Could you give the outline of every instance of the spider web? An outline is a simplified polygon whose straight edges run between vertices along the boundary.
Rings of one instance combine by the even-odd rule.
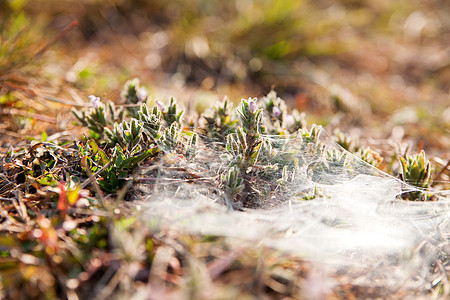
[[[418,189],[384,173],[349,153],[334,142],[328,133],[322,130],[317,142],[306,141],[299,135],[261,137],[272,147],[271,166],[266,173],[263,169],[252,181],[260,203],[260,208],[229,210],[225,204],[226,195],[220,187],[220,173],[225,171],[232,158],[219,151],[221,145],[214,145],[202,140],[197,156],[191,162],[185,162],[172,153],[167,153],[160,165],[141,169],[138,176],[143,179],[135,186],[145,198],[141,205],[142,218],[148,221],[154,230],[170,228],[181,232],[221,236],[255,245],[266,246],[299,256],[331,272],[338,270],[348,275],[349,282],[382,287],[387,291],[401,287],[423,294],[444,275],[439,265],[447,264],[450,251],[450,191],[432,191],[437,201],[417,202],[401,200],[401,195]],[[268,157],[257,157],[261,163]]]

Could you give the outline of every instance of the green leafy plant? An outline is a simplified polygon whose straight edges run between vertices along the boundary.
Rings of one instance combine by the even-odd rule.
[[[166,111],[163,106],[158,100],[157,104],[162,112],[162,117],[165,121],[168,126],[176,122],[179,125],[181,125],[181,122],[184,111],[183,110],[179,110],[178,111],[176,102],[174,98],[171,98],[170,103]]]
[[[245,186],[244,184],[244,180],[240,173],[239,169],[235,166],[234,166],[229,169],[227,174],[222,175],[222,181],[226,189],[226,203],[229,208],[233,208],[233,202],[232,204],[233,199],[239,195],[240,195],[243,190]]]
[[[123,101],[127,104],[135,105],[137,106],[126,106],[126,110],[129,115],[134,118],[137,118],[140,107],[138,107],[146,101],[148,96],[148,92],[146,88],[140,86],[140,81],[137,77],[133,79],[126,82],[121,93],[121,97]]]
[[[219,144],[225,144],[228,134],[235,132],[236,128],[235,128],[238,121],[232,119],[230,109],[228,105],[229,101],[226,97],[221,103],[205,113],[202,116],[206,123],[204,125],[203,130],[204,136],[210,140]]]
[[[98,140],[104,138],[105,133],[105,129],[112,126],[116,120],[120,120],[123,119],[124,110],[120,109],[116,109],[116,108],[113,102],[109,101],[106,106],[100,101],[100,98],[90,94],[89,98],[90,98],[92,107],[87,110],[82,110],[72,109],[72,113],[73,115],[79,123],[77,124],[88,128],[91,137]]]
[[[366,148],[362,148],[358,151],[356,153],[357,156],[364,161],[371,165],[375,167],[379,166],[383,159],[377,152],[368,147]]]
[[[355,154],[359,158],[369,164],[375,167],[379,166],[383,159],[377,152],[368,147],[364,148],[361,144],[358,138],[353,136],[348,135],[342,132],[338,128],[334,132],[334,140],[343,148],[351,153]]]
[[[276,92],[272,90],[267,95],[262,98],[262,102],[264,106],[264,116],[265,120],[264,125],[264,133],[271,134],[281,135],[294,133],[299,130],[306,128],[306,124],[305,115],[300,113],[295,109],[290,113],[288,112],[286,104],[284,100],[277,96]]]
[[[261,142],[260,133],[260,125],[262,114],[262,109],[257,109],[256,99],[251,99],[247,100],[243,99],[241,102],[241,107],[237,111],[241,126],[237,126],[237,137],[240,142],[243,149],[243,159],[245,164],[251,164],[255,161],[257,153],[257,148]]]
[[[348,151],[352,153],[359,151],[362,147],[359,141],[356,137],[348,135],[344,133],[338,129],[334,130],[334,138],[337,143],[343,148]]]
[[[430,162],[426,159],[425,152],[422,150],[419,154],[411,156],[401,157],[399,158],[401,165],[401,169],[400,178],[407,183],[423,189],[428,188],[431,183],[431,175],[432,171]],[[423,192],[418,191],[414,192],[408,193],[404,196],[411,200],[427,200],[432,197],[430,194]]]
[[[198,137],[196,133],[190,132],[183,132],[176,121],[170,125],[170,127],[165,129],[162,135],[161,139],[160,148],[165,152],[182,154],[181,155],[188,160],[192,159],[197,153],[197,149]]]
[[[160,111],[157,106],[154,106],[151,112],[148,109],[147,104],[142,104],[138,113],[138,118],[142,123],[144,134],[143,140],[147,147],[151,145],[151,144],[155,143],[159,140],[161,136],[162,120],[162,115]]]

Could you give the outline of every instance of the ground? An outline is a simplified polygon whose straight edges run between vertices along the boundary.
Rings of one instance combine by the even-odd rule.
[[[449,296],[447,251],[433,267],[445,275],[424,291],[417,292],[399,287],[386,296],[378,285],[349,284],[347,279],[356,274],[323,274],[315,270],[308,261],[273,249],[237,243],[223,237],[173,232],[170,228],[153,229],[137,218],[135,204],[119,191],[106,191],[82,165],[78,142],[91,133],[84,127],[76,125],[70,110],[91,106],[89,95],[99,96],[105,103],[110,100],[119,106],[125,102],[121,92],[126,81],[137,77],[148,92],[148,105],[153,107],[156,99],[167,104],[173,95],[184,109],[186,123],[226,95],[236,108],[243,98],[256,97],[260,99],[272,90],[285,100],[289,109],[304,112],[308,124],[316,123],[332,134],[336,128],[370,148],[384,160],[377,168],[396,177],[402,172],[398,156],[407,154],[414,155],[424,150],[433,170],[431,188],[448,191],[450,184],[450,47],[450,7],[446,0],[398,1],[323,0],[319,1],[189,1],[89,1],[10,0],[0,3],[1,31],[0,72],[0,148],[1,177],[0,294],[5,298],[65,298],[78,299],[118,297],[158,298],[210,298],[213,294],[227,298],[370,298],[383,297],[402,298],[427,293],[441,297]],[[78,183],[74,177],[90,181],[74,193],[70,182]],[[86,205],[74,205],[80,198]]]

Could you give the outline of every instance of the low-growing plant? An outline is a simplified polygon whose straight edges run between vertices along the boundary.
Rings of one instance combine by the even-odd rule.
[[[121,95],[122,100],[127,104],[135,105],[137,106],[126,106],[126,110],[129,115],[134,118],[137,118],[140,107],[138,107],[146,101],[148,96],[148,92],[146,88],[140,86],[140,81],[138,78],[134,78],[134,79],[127,81],[122,90]]]
[[[428,188],[431,183],[431,175],[432,171],[430,162],[426,158],[425,153],[423,150],[418,154],[404,157],[400,156],[401,169],[400,178],[407,183],[422,189]],[[414,192],[411,192],[404,195],[406,197],[410,200],[420,200],[422,201],[430,199],[432,195],[425,192],[418,191]]]
[[[178,111],[176,102],[174,98],[171,98],[170,103],[166,110],[162,104],[158,102],[157,103],[162,112],[162,117],[168,126],[172,125],[171,124],[176,122],[180,127],[181,125],[182,117],[184,112],[183,110],[179,110]]]
[[[151,111],[139,96],[139,82],[135,79],[126,83],[122,97],[128,102],[136,104],[141,103],[137,109],[128,114],[132,119],[119,122],[116,119],[125,117],[124,110],[118,109],[110,102],[107,110],[98,97],[90,96],[93,107],[80,111],[74,110],[74,115],[81,125],[87,127],[90,131],[91,140],[80,149],[80,156],[91,173],[99,172],[99,185],[107,192],[117,192],[128,180],[132,180],[132,171],[149,158],[153,158],[151,164],[158,163],[161,157],[165,157],[166,162],[176,163],[184,167],[198,155],[198,132],[202,138],[204,150],[219,151],[226,160],[227,167],[222,169],[218,177],[227,197],[227,206],[258,206],[262,204],[261,199],[277,189],[283,189],[291,182],[301,167],[306,167],[310,178],[319,182],[323,179],[324,175],[339,169],[343,176],[351,176],[352,172],[347,154],[337,149],[325,150],[325,146],[320,140],[321,127],[314,124],[308,129],[303,117],[297,112],[297,116],[289,114],[286,104],[273,90],[259,102],[256,98],[243,99],[235,114],[231,112],[226,99],[201,116],[200,128],[183,127],[183,111],[177,107],[176,101],[172,98],[167,108],[158,100]],[[380,155],[368,148],[363,148],[356,139],[335,131],[337,142],[345,149],[353,153],[363,160],[375,166],[381,162]],[[424,189],[428,185],[429,171],[425,171],[422,179],[413,177],[417,175],[414,167],[410,166],[404,161],[403,166],[405,180]],[[291,133],[298,137],[300,143],[297,150],[290,149]],[[165,155],[176,155],[176,161]],[[278,136],[276,140],[270,140],[268,136]],[[422,159],[416,159],[416,164],[422,163]],[[295,151],[300,151],[303,155],[297,155]]]
[[[384,159],[375,151],[368,147],[364,148],[357,137],[351,136],[346,134],[342,132],[337,128],[334,132],[334,139],[337,143],[339,145],[344,149],[354,154],[359,158],[372,166],[377,167]]]
[[[241,176],[239,168],[236,167],[236,166],[232,166],[234,167],[229,168],[228,173],[223,175],[222,176],[222,180],[226,190],[226,202],[227,206],[231,209],[233,206],[233,200],[236,196],[240,195],[244,188],[245,188],[244,181],[243,177]]]
[[[212,142],[216,143],[216,145],[225,144],[228,135],[235,132],[237,120],[232,119],[229,105],[229,99],[225,98],[219,105],[215,106],[201,116],[206,121],[202,128],[203,136],[208,138]]]
[[[78,122],[77,124],[85,127],[89,129],[89,133],[92,138],[99,140],[105,138],[105,131],[108,127],[112,127],[115,122],[123,119],[124,110],[120,109],[116,109],[114,102],[109,101],[106,105],[101,102],[99,97],[92,95],[89,96],[91,103],[92,107],[87,110],[85,109],[82,110],[72,109],[72,113]]]
[[[262,98],[262,100],[264,107],[264,118],[266,118],[264,123],[263,132],[269,134],[281,135],[294,133],[300,129],[306,128],[306,124],[305,115],[300,113],[294,109],[290,115],[288,111],[284,100],[277,96],[276,92],[272,90],[267,95]]]
[[[348,135],[344,133],[338,129],[334,130],[334,139],[337,143],[339,145],[346,150],[352,153],[354,153],[358,151],[362,148],[362,146],[357,138],[353,136]]]

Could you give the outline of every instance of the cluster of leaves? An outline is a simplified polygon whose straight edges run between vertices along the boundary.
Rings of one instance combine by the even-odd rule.
[[[420,189],[426,189],[430,187],[432,181],[431,178],[432,171],[431,164],[426,158],[425,153],[423,150],[418,154],[412,155],[407,155],[408,149],[406,149],[404,154],[399,154],[397,151],[393,153],[392,163],[398,156],[400,168],[398,171],[398,177],[403,181]],[[379,154],[368,147],[364,148],[358,140],[357,138],[345,134],[337,129],[334,133],[335,141],[344,149],[354,154],[359,158],[368,163],[376,167],[379,166],[383,159]],[[432,198],[432,194],[424,191],[415,191],[402,194],[402,197],[409,200],[414,200],[425,201]]]
[[[307,130],[304,115],[296,111],[289,115],[285,102],[272,91],[258,103],[257,99],[243,99],[234,115],[230,109],[227,99],[202,115],[197,133],[182,127],[183,111],[178,109],[176,103],[172,98],[167,108],[158,100],[151,110],[142,102],[144,98],[139,99],[139,80],[127,81],[121,97],[126,101],[126,105],[119,108],[110,101],[105,106],[98,97],[91,96],[92,107],[80,111],[74,109],[73,114],[80,125],[88,129],[90,137],[84,137],[78,144],[78,154],[81,160],[81,170],[90,176],[99,176],[98,183],[104,192],[117,193],[126,183],[133,180],[133,171],[141,163],[154,164],[167,163],[171,155],[177,157],[177,162],[171,162],[180,166],[194,159],[197,153],[199,133],[206,147],[214,151],[221,151],[226,159],[227,168],[223,168],[220,174],[216,174],[219,179],[218,184],[223,187],[226,200],[229,207],[238,207],[243,206],[252,207],[261,205],[261,199],[280,185],[285,185],[290,172],[292,179],[298,166],[292,163],[288,166],[280,167],[288,161],[293,159],[293,154],[286,154],[286,142],[274,145],[265,138],[265,134],[285,136],[288,143],[290,134],[299,132],[305,149],[316,155],[321,156],[323,151],[318,140],[321,127],[315,126]],[[274,182],[265,188],[263,196],[257,187],[263,182],[269,182]],[[139,104],[138,108],[127,104]],[[129,115],[129,120],[123,119]]]
[[[125,107],[125,111],[121,109],[116,109],[112,101],[107,104],[109,110],[105,110],[98,97],[91,96],[93,107],[88,110],[79,111],[74,108],[73,113],[79,124],[89,128],[90,139],[85,137],[79,144],[79,154],[83,159],[83,165],[88,173],[97,173],[101,178],[99,183],[103,190],[114,193],[123,186],[134,169],[143,161],[151,157],[155,158],[161,153],[176,153],[189,160],[196,155],[197,139],[197,134],[183,131],[181,127],[182,110],[178,110],[176,102],[172,99],[167,109],[159,102],[150,111],[145,103],[141,104],[136,112],[136,107]],[[123,98],[135,104],[140,101],[137,97],[136,86],[136,80],[127,82],[124,89]],[[130,120],[117,121],[123,117],[125,112],[131,116]]]
[[[410,156],[409,154],[405,157],[400,157],[401,168],[400,179],[408,183],[421,189],[425,189],[428,188],[431,182],[431,175],[432,171],[430,162],[426,158],[423,149],[419,154]],[[424,201],[429,200],[432,196],[432,194],[426,192],[418,191],[403,194],[406,199]]]
[[[376,152],[369,147],[363,147],[362,145],[356,137],[347,135],[338,129],[334,130],[334,137],[336,142],[344,149],[351,153],[355,154],[359,158],[371,165],[376,167],[380,165],[383,160],[381,156]]]
[[[300,166],[311,165],[307,174],[319,182],[321,174],[333,173],[335,169],[350,171],[347,154],[335,149],[327,150],[319,140],[321,128],[315,124],[307,130],[304,115],[296,111],[288,112],[285,102],[272,91],[260,101],[255,98],[242,101],[234,115],[230,109],[227,99],[202,115],[198,133],[183,127],[183,112],[172,98],[167,108],[158,100],[151,110],[145,102],[147,98],[146,90],[141,87],[138,79],[133,79],[126,83],[121,96],[126,105],[117,106],[110,100],[105,106],[97,96],[90,95],[92,108],[80,110],[73,109],[73,114],[79,124],[87,128],[89,134],[76,143],[74,155],[79,160],[73,163],[78,176],[84,176],[97,183],[104,192],[117,193],[128,183],[133,181],[133,172],[140,165],[145,164],[150,165],[171,162],[170,157],[176,157],[178,165],[186,165],[195,158],[198,152],[198,135],[206,142],[205,147],[215,151],[221,151],[226,160],[227,168],[223,168],[217,176],[220,180],[219,185],[223,186],[228,206],[247,206],[252,207],[261,205],[261,199],[288,182],[289,178],[293,179]],[[430,179],[429,164],[423,155],[417,158],[402,159],[402,179],[421,188],[428,187]],[[356,154],[363,160],[375,166],[381,162],[379,155],[368,148],[363,148],[358,141],[336,130],[335,137],[338,143],[345,149]],[[303,152],[300,156],[285,150],[290,137],[294,132],[301,139],[299,151]],[[62,178],[47,170],[36,179],[39,184],[54,185]],[[41,169],[42,174],[47,167],[51,169],[56,159],[47,159],[44,164],[37,159],[33,163]],[[273,143],[266,136],[280,136],[279,142]],[[260,191],[262,182],[273,182]]]

